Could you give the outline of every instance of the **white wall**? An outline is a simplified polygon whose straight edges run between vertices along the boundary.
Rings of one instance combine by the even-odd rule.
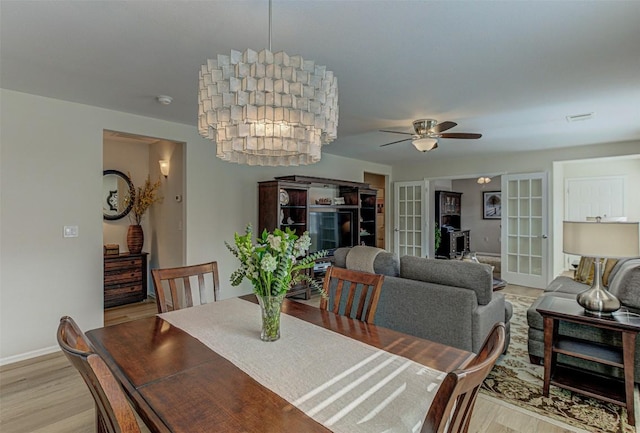
[[[249,292],[248,284],[238,288],[229,287],[229,276],[238,264],[224,246],[224,240],[232,241],[234,231],[242,231],[247,223],[257,224],[257,182],[281,175],[298,174],[362,181],[364,171],[386,175],[391,175],[391,167],[327,155],[315,166],[288,169],[239,166],[218,160],[215,156],[215,146],[200,137],[195,126],[174,123],[68,102],[0,89],[0,182],[2,186],[0,205],[0,365],[57,349],[55,334],[60,316],[67,315],[74,317],[84,331],[103,325],[103,235],[101,194],[103,162],[102,151],[103,130],[119,131],[183,142],[186,148],[185,199],[186,264],[198,263],[214,259],[219,263],[223,299]],[[62,237],[63,225],[78,225],[80,237],[68,239]]]

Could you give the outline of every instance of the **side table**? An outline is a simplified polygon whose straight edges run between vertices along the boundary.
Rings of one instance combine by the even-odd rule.
[[[550,384],[592,397],[626,407],[628,415],[629,424],[635,425],[634,398],[634,370],[636,337],[640,331],[640,316],[633,312],[616,312],[612,317],[599,317],[586,314],[583,308],[573,299],[547,297],[539,304],[537,311],[543,316],[544,334],[544,379],[543,394],[548,397]],[[558,326],[560,320],[620,332],[622,336],[622,348],[559,335]],[[619,368],[623,370],[624,380],[609,377],[557,363],[557,354],[579,358]]]

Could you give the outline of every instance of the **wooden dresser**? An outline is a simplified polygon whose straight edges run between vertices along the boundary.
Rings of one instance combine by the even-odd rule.
[[[141,301],[146,299],[147,289],[147,257],[148,253],[142,253],[137,254],[125,253],[117,255],[108,255],[104,256],[104,307],[106,308]]]

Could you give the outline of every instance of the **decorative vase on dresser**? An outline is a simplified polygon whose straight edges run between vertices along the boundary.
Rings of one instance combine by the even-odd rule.
[[[135,254],[139,254],[142,250],[144,242],[144,235],[143,230],[141,225],[138,224],[134,225],[129,225],[127,233],[127,246],[130,253]]]

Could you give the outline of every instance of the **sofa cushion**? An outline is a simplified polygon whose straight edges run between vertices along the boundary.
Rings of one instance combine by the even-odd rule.
[[[423,258],[411,256],[404,256],[400,258],[400,277],[414,280],[421,281],[473,290],[476,292],[476,297],[479,305],[485,305],[491,302],[493,293],[492,278],[492,269],[490,265],[458,260],[444,260]]]
[[[626,260],[617,267],[615,275],[612,270],[613,277],[610,282],[609,291],[620,300],[623,305],[640,309],[640,259]]]
[[[527,311],[527,322],[530,328],[533,328],[543,330],[543,320],[541,315],[536,310],[539,305],[545,298],[550,296],[563,298],[570,299],[576,299],[575,294],[558,292],[545,292],[534,301]]]
[[[574,280],[577,282],[591,285],[593,280],[594,270],[594,263],[595,259],[592,257],[581,257],[579,264],[575,272]]]
[[[610,282],[610,276],[613,269],[616,265],[618,263],[618,259],[607,258],[605,262],[602,273],[602,284],[607,287],[609,286]]]
[[[563,276],[559,276],[554,279],[547,287],[545,290],[545,293],[553,292],[556,293],[567,293],[571,294],[576,295],[581,292],[587,290],[590,286],[586,284],[577,282],[572,278]]]
[[[397,277],[399,274],[400,262],[398,258],[394,253],[384,251],[377,254],[374,260],[373,267],[375,273],[384,275]],[[333,262],[336,267],[347,268],[346,263],[346,258],[351,248],[347,247],[339,248],[334,251]]]

